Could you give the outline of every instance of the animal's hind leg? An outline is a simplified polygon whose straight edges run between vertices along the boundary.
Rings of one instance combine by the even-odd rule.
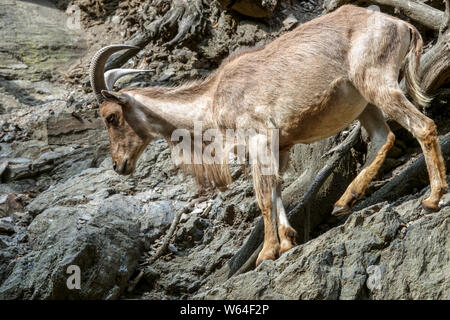
[[[363,93],[368,100],[383,110],[386,114],[405,128],[418,140],[423,152],[430,180],[431,192],[429,197],[422,201],[422,206],[426,209],[432,211],[437,211],[440,198],[447,191],[446,174],[445,165],[438,142],[436,126],[433,120],[427,117],[417,110],[417,109],[405,96],[398,85],[393,85],[385,84],[373,90],[366,89],[367,92]]]
[[[370,181],[374,178],[384,161],[388,152],[394,144],[395,137],[388,126],[381,112],[376,106],[369,104],[365,109],[358,119],[361,123],[368,133],[371,141],[370,147],[365,164],[363,169],[347,188],[345,192],[335,204],[334,209],[332,214],[336,216],[342,215],[348,213],[355,201],[363,195]]]

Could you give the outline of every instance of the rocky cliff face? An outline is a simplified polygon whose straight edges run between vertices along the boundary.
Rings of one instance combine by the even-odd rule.
[[[424,191],[393,204],[381,203],[352,214],[345,223],[304,244],[293,249],[274,262],[268,261],[260,265],[257,269],[235,277],[209,290],[203,290],[194,297],[202,299],[361,299],[446,299],[450,298],[449,241],[448,235],[450,212],[448,205],[438,213],[430,215],[421,214],[420,202]],[[447,194],[443,200],[448,203],[450,198]]]
[[[161,140],[152,142],[142,156],[135,173],[128,177],[119,176],[111,168],[106,131],[97,111],[87,78],[87,67],[92,53],[103,45],[122,42],[140,32],[139,19],[143,19],[143,31],[153,19],[164,16],[170,6],[164,0],[145,7],[146,1],[110,1],[98,11],[91,1],[43,1],[46,5],[10,0],[0,2],[1,28],[0,85],[0,299],[113,299],[124,298],[157,299],[163,298],[228,299],[344,299],[425,298],[442,299],[450,297],[448,223],[450,198],[445,195],[438,213],[425,215],[418,205],[428,189],[411,190],[409,195],[390,203],[380,203],[352,214],[347,220],[329,218],[331,207],[360,168],[366,145],[362,140],[341,161],[316,197],[314,208],[299,218],[299,239],[302,244],[273,262],[266,262],[256,269],[227,279],[228,261],[243,245],[260,217],[251,184],[239,168],[232,168],[236,181],[227,191],[199,190],[192,179],[173,165],[167,143]],[[119,86],[159,84],[175,84],[207,74],[230,52],[239,47],[263,43],[320,14],[320,1],[297,1],[282,6],[268,20],[257,20],[224,11],[216,4],[205,1],[202,8],[204,27],[173,48],[164,46],[160,40],[150,43],[142,53],[127,62],[128,66],[154,70],[149,74],[126,79]],[[323,153],[342,141],[348,132],[308,146],[297,146],[291,155],[292,164],[284,177],[284,199],[287,209],[294,206],[324,164]],[[397,142],[377,180],[371,186],[369,192],[373,192],[400,172],[420,150],[411,137],[399,130]],[[179,209],[184,212],[166,254],[150,265],[147,260],[161,245],[162,239]],[[74,30],[67,25],[67,16],[53,4],[64,10],[73,3],[79,7],[82,29]],[[69,289],[70,266],[78,266],[81,274],[80,289]],[[448,114],[439,111],[441,134],[447,133]],[[144,275],[131,293],[127,289],[141,270]],[[446,105],[445,96],[436,104]]]

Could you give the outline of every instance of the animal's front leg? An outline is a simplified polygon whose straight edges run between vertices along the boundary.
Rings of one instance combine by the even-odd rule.
[[[280,250],[280,246],[277,235],[275,226],[272,217],[272,213],[270,196],[269,195],[266,197],[264,197],[264,200],[268,199],[267,206],[265,205],[261,208],[263,216],[264,224],[264,243],[263,247],[258,256],[256,263],[257,267],[263,260],[275,260],[279,255]]]
[[[296,246],[296,232],[290,225],[281,198],[281,185],[279,182],[272,188],[271,192],[267,192],[263,197],[264,204],[260,206],[263,214],[264,224],[264,244],[263,248],[259,254],[256,265],[258,265],[265,260],[275,260],[278,256]]]
[[[262,170],[260,161],[252,164],[252,169],[253,183],[255,194],[257,200],[263,216],[264,226],[264,245],[257,258],[256,265],[258,265],[265,260],[274,260],[279,256],[280,248],[276,227],[275,217],[276,215],[276,202],[273,202],[276,183],[276,174],[264,174]]]
[[[282,196],[281,181],[277,181],[276,186],[274,189],[274,200],[276,207],[276,219],[278,230],[278,234],[280,242],[280,255],[285,252],[297,245],[296,241],[297,233],[291,226],[288,220],[284,206],[282,202]],[[289,152],[285,152],[280,155],[279,177],[281,177],[287,168],[289,163],[290,156]]]
[[[278,234],[280,242],[280,255],[289,250],[297,245],[296,241],[297,233],[291,226],[289,222],[282,202],[281,193],[281,183],[278,183],[276,187],[275,194],[276,192],[276,198],[277,220]]]

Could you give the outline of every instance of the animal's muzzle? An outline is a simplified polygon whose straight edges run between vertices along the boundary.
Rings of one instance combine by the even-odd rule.
[[[128,165],[129,164],[128,159],[124,159],[124,160],[120,166],[119,167],[116,161],[113,162],[113,169],[119,174],[124,175],[129,174]]]

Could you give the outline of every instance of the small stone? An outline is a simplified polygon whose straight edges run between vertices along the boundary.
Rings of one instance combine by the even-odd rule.
[[[199,71],[196,69],[192,69],[190,72],[190,77],[193,78],[198,77],[199,75]]]
[[[85,221],[87,221],[91,220],[91,216],[85,214],[83,215],[78,219]]]
[[[0,234],[3,235],[10,235],[14,233],[14,226],[10,223],[4,222],[0,222]]]
[[[10,69],[17,70],[24,70],[29,68],[28,65],[22,63],[18,63],[16,64],[12,64],[8,66]]]
[[[203,210],[207,207],[208,203],[206,202],[203,202],[199,203],[195,206],[198,208]]]
[[[13,224],[14,220],[10,217],[4,217],[6,218],[1,218],[0,221],[0,223]]]
[[[283,24],[286,30],[290,30],[291,29],[297,25],[298,21],[293,14],[290,14],[284,21],[283,19]]]
[[[111,22],[115,24],[120,24],[121,20],[120,16],[116,15],[115,15],[111,18]]]
[[[203,209],[199,208],[194,209],[191,213],[193,215],[198,215],[202,213],[203,211]]]
[[[28,241],[28,237],[26,233],[20,233],[19,235],[18,233],[16,240],[17,238],[18,243],[24,243]]]
[[[222,210],[218,217],[219,220],[224,222],[228,224],[229,225],[233,225],[235,217],[235,212],[234,205],[227,205],[226,208]]]
[[[161,82],[165,81],[172,77],[175,73],[175,69],[171,68],[165,70],[159,78],[158,81]]]
[[[183,223],[187,221],[188,220],[190,216],[187,214],[185,213],[184,212],[180,218],[180,223]]]
[[[178,249],[172,245],[169,244],[168,246],[168,250],[173,253],[178,253]]]

